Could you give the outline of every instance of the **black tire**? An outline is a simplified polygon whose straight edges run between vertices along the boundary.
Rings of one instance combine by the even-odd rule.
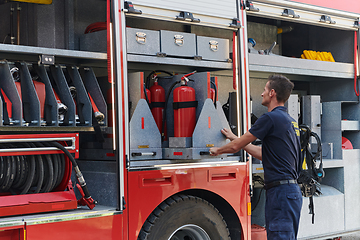
[[[208,239],[215,240],[230,240],[229,231],[225,222],[222,216],[214,206],[205,200],[197,197],[186,195],[176,195],[169,198],[159,205],[149,216],[143,226],[138,237],[138,240],[204,240]],[[205,237],[200,235],[205,233]]]

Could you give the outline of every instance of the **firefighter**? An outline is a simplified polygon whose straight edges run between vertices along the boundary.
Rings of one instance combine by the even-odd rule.
[[[234,153],[243,149],[256,158],[262,160],[264,169],[264,176],[266,195],[265,215],[267,234],[267,240],[278,239],[290,240],[297,239],[297,235],[302,201],[302,196],[301,191],[297,183],[298,174],[301,168],[300,160],[301,158],[300,134],[298,126],[295,120],[288,115],[286,107],[284,105],[290,95],[294,85],[289,79],[281,75],[270,75],[262,94],[262,105],[268,107],[268,112],[261,116],[255,123],[250,130],[239,138],[227,129],[221,129],[222,132],[231,142],[219,148],[215,147],[210,149],[210,154],[214,156],[226,153]],[[262,146],[257,146],[250,144],[258,138],[262,141]]]

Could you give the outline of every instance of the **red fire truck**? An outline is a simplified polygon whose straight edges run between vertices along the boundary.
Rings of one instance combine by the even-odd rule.
[[[261,93],[269,75],[275,73],[287,75],[296,85],[287,105],[289,112],[300,124],[305,124],[322,139],[322,153],[314,163],[323,162],[325,175],[321,183],[321,195],[314,197],[315,221],[312,225],[305,197],[298,239],[325,239],[339,237],[360,229],[360,208],[357,203],[360,180],[359,123],[358,56],[360,4],[354,0],[335,2],[320,0],[267,0],[187,1],[139,0],[133,1],[93,0],[0,0],[1,35],[4,42],[0,46],[0,118],[0,239],[136,239],[171,240],[264,239],[264,192],[262,187],[263,171],[261,162],[242,151],[232,155],[210,156],[208,149],[228,143],[219,130],[228,128],[238,135],[243,134],[266,109],[261,106]],[[316,142],[310,142],[311,149],[316,152]]]

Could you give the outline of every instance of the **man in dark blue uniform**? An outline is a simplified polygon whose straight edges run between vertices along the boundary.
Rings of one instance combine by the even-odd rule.
[[[266,222],[267,236],[268,240],[290,240],[297,239],[297,235],[302,201],[301,191],[297,183],[298,174],[301,167],[301,157],[300,134],[298,126],[295,120],[288,115],[287,110],[284,106],[290,95],[294,85],[290,80],[283,76],[279,75],[270,76],[262,94],[262,104],[268,108],[268,112],[261,116],[255,123],[250,130],[239,138],[226,128],[221,131],[231,142],[220,148],[214,147],[210,149],[210,154],[214,156],[225,153],[234,153],[242,149],[263,162],[266,194],[265,216]],[[262,141],[262,147],[250,144],[258,138]]]

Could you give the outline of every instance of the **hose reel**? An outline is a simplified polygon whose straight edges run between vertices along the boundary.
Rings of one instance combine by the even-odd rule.
[[[40,134],[18,135],[4,135],[0,136],[0,198],[11,197],[15,202],[19,201],[18,205],[24,205],[23,194],[31,194],[38,202],[42,202],[43,197],[45,203],[52,203],[50,198],[54,197],[54,203],[57,201],[76,201],[70,179],[73,166],[80,186],[80,192],[84,197],[78,201],[78,205],[87,205],[91,210],[95,205],[95,201],[91,198],[84,179],[75,159],[72,155],[74,152],[76,159],[78,156],[78,134],[73,133],[69,134]],[[62,199],[64,193],[68,194],[66,198]],[[30,211],[43,211],[36,208]],[[51,192],[51,195],[45,194]],[[67,210],[65,209],[56,209],[59,210]]]

